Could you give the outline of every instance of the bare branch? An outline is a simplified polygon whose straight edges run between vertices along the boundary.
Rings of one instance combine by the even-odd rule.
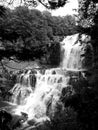
[[[48,9],[55,9],[61,7],[62,7],[69,1],[67,0],[20,0],[20,4],[22,4],[22,3],[26,5],[27,6],[31,6],[36,7],[38,4],[39,2],[41,4]],[[10,5],[12,5],[13,4],[15,0],[10,0],[8,3],[8,0],[2,0],[5,2],[9,4]]]

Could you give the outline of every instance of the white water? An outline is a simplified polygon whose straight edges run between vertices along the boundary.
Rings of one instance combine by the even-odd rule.
[[[91,40],[90,42],[90,36],[83,34],[82,35],[78,34],[73,34],[75,35],[65,37],[63,41],[59,44],[61,44],[61,46],[63,53],[63,59],[61,63],[61,67],[64,68],[66,68],[68,70],[76,70],[74,71],[80,70],[84,70],[90,67],[92,67],[93,56],[94,55],[90,53],[92,53],[93,51],[92,45],[90,44]],[[89,66],[88,64],[87,66],[88,59],[90,63]],[[90,54],[89,54],[88,53],[88,48],[89,50]],[[91,56],[91,58],[89,58],[89,55]]]
[[[76,34],[72,36],[69,36],[66,38],[64,40],[61,44],[62,49],[64,49],[63,62],[62,60],[61,66],[60,68],[56,68],[44,70],[45,71],[43,75],[40,71],[41,70],[35,70],[34,69],[35,73],[31,71],[33,70],[28,69],[28,71],[21,73],[17,78],[17,82],[11,91],[13,95],[12,98],[12,102],[18,105],[16,109],[13,110],[13,113],[16,114],[21,115],[21,112],[24,112],[28,114],[28,120],[32,120],[31,119],[38,121],[37,122],[47,121],[45,120],[51,121],[51,116],[53,117],[55,114],[58,108],[58,104],[60,101],[60,110],[63,111],[64,109],[64,105],[60,100],[60,99],[62,95],[62,90],[67,87],[69,86],[69,82],[70,78],[66,73],[66,70],[75,71],[77,72],[86,68],[82,68],[82,63],[80,53],[81,47],[79,50],[79,46],[81,46],[80,42],[78,41],[77,40],[79,36],[79,34]]]
[[[13,103],[17,103],[18,105],[17,109],[14,110],[14,113],[20,115],[21,115],[21,112],[24,112],[28,114],[28,120],[35,119],[40,120],[47,119],[45,120],[50,119],[49,116],[48,114],[47,116],[47,111],[48,113],[51,108],[51,110],[54,115],[55,111],[55,110],[62,94],[62,89],[67,86],[69,79],[69,77],[66,77],[65,79],[64,75],[58,74],[57,75],[56,69],[52,70],[47,70],[46,74],[42,75],[43,74],[39,73],[35,74],[36,79],[36,83],[35,86],[31,86],[30,84],[31,84],[30,80],[28,80],[28,78],[30,79],[30,75],[35,75],[31,73],[30,74],[30,70],[25,74],[23,75],[22,73],[20,76],[20,80],[18,81],[21,81],[20,83],[16,84],[12,90],[14,96],[12,98]],[[55,70],[56,74],[47,74],[48,73],[52,73],[53,70],[54,72]],[[28,89],[30,93],[28,95],[25,94]],[[22,81],[21,79],[22,75],[23,76]],[[32,78],[31,82],[33,80]],[[24,81],[25,78],[25,83]],[[27,85],[27,89],[26,87]],[[24,97],[24,93],[25,95]],[[50,104],[50,108],[49,106]],[[59,70],[60,72],[60,69]]]
[[[21,104],[22,105],[26,103],[25,99],[26,101],[26,99],[30,94],[31,93],[34,91],[31,89],[31,83],[30,79],[31,81],[30,76],[30,72],[29,70],[26,74],[24,73],[20,74],[22,75],[17,76],[17,84],[16,82],[15,86],[9,91],[13,94],[11,102],[13,102],[15,104],[20,105]]]

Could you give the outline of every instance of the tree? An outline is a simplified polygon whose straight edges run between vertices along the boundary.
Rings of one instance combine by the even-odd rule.
[[[94,18],[96,14],[97,10],[96,6],[97,8],[97,4],[95,3],[98,3],[97,1],[93,0],[79,0],[79,8],[78,13],[79,11],[78,20],[78,24],[83,27],[86,28],[92,27],[95,23],[94,22]]]
[[[98,43],[97,45],[98,39],[98,1],[96,0],[79,0],[79,9],[78,13],[79,11],[78,18],[78,25],[80,29],[79,28],[79,32],[86,33],[90,35],[92,40],[92,44],[94,48],[95,60],[96,63],[98,59]]]
[[[46,8],[50,9],[54,9],[64,6],[67,2],[67,0],[20,0],[20,4],[23,3],[28,6],[31,6],[36,7],[39,3],[46,7]],[[3,2],[7,2],[9,4],[13,4],[14,0],[9,0],[11,1],[6,0]]]
[[[29,58],[29,59],[33,59],[34,57],[38,58],[46,54],[47,54],[47,45],[56,41],[59,42],[60,37],[73,34],[75,31],[75,21],[74,17],[70,16],[67,16],[63,17],[65,18],[52,16],[49,12],[43,12],[42,14],[39,10],[33,9],[29,9],[28,7],[22,6],[20,6],[14,9],[15,10],[6,9],[6,13],[5,17],[1,18],[0,21],[0,35],[2,43],[2,44],[5,49],[3,52],[3,53],[2,57],[6,56],[6,50],[9,55],[6,57],[15,56],[20,59],[20,58],[26,60]],[[41,55],[37,55],[39,51]]]

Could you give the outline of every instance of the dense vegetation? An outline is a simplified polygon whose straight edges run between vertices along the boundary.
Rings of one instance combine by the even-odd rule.
[[[53,46],[58,43],[62,38],[63,37],[67,35],[70,35],[76,32],[75,19],[75,18],[71,16],[59,17],[51,16],[51,14],[50,13],[46,11],[42,13],[40,11],[33,9],[31,9],[31,10],[24,6],[17,7],[15,10],[6,9],[5,14],[4,16],[0,18],[0,32],[1,44],[2,48],[0,50],[1,55],[2,53],[1,60],[2,58],[3,57],[7,57],[14,56],[18,59],[21,60],[29,60],[40,59],[41,57],[46,55],[45,59],[46,58],[50,56],[49,55],[53,52]],[[55,54],[58,56],[59,58],[59,54]],[[6,56],[6,52],[8,55]],[[57,53],[59,52],[57,51],[56,51]],[[50,50],[50,54],[49,52]]]
[[[2,54],[1,58],[6,56],[6,52],[9,52],[8,58],[9,57],[13,55],[17,57],[19,59],[22,57],[25,61],[29,56],[30,58],[31,59],[36,58],[40,58],[38,54],[38,53],[42,55],[47,54],[47,62],[52,62],[50,60],[53,55],[54,51],[55,47],[58,43],[58,35],[60,39],[61,37],[65,35],[69,35],[73,34],[75,26],[66,26],[69,25],[76,25],[74,24],[70,24],[70,22],[75,23],[71,20],[67,20],[72,18],[74,20],[71,16],[67,16],[64,18],[51,16],[48,12],[44,12],[42,15],[39,11],[33,9],[33,13],[31,15],[32,10],[28,10],[28,8],[20,7],[19,6],[17,10],[12,11],[8,9],[7,13],[4,17],[0,18],[0,21],[4,21],[0,23],[0,27],[1,44],[4,48],[1,48],[1,54]],[[61,125],[58,122],[62,120],[54,120],[53,127],[54,130],[57,129],[57,130],[61,129],[76,130],[97,130],[98,128],[97,119],[98,121],[98,86],[97,88],[98,80],[98,46],[97,41],[98,43],[98,36],[97,38],[98,32],[98,13],[96,5],[97,0],[80,0],[79,19],[79,32],[87,33],[91,35],[92,39],[92,43],[94,47],[96,65],[91,72],[87,72],[86,76],[91,77],[89,80],[80,79],[74,83],[71,78],[71,84],[76,92],[75,95],[71,95],[70,88],[65,88],[69,90],[64,90],[66,93],[66,99],[61,101],[63,101],[66,105],[64,106],[66,107],[65,111],[64,116],[66,116],[65,124]],[[25,56],[24,49],[26,53],[27,51],[28,57]],[[30,13],[30,17],[29,20],[24,18],[29,17],[29,13]],[[23,12],[21,11],[25,11],[30,12],[28,13],[21,13]],[[20,8],[22,10],[18,12]],[[65,22],[62,20],[66,20]],[[56,49],[55,51],[58,52]],[[64,22],[59,22],[62,21]],[[61,119],[63,118],[62,116]]]
[[[8,72],[7,68],[5,67],[6,63],[13,59],[15,61],[20,60],[17,62],[33,60],[34,62],[37,58],[39,60],[41,64],[51,65],[52,67],[54,66],[58,66],[60,62],[60,46],[59,42],[61,41],[64,36],[74,34],[76,31],[75,19],[74,17],[69,15],[64,17],[57,17],[50,15],[52,14],[47,11],[41,12],[39,10],[33,9],[29,9],[28,7],[22,6],[18,7],[13,10],[0,6],[0,58],[1,64],[0,62],[0,67],[2,71],[0,73],[1,93],[1,97],[7,94],[8,90],[14,85],[15,81],[12,73]],[[3,62],[1,61],[6,58],[8,58]],[[6,86],[7,84],[7,88],[6,90]],[[14,68],[16,67],[17,68],[15,65]]]
[[[92,44],[94,48],[95,60],[95,65],[98,61],[98,43],[97,45],[98,41],[98,1],[96,0],[79,0],[79,9],[78,13],[79,11],[78,20],[79,32],[81,32],[89,34],[91,36]]]

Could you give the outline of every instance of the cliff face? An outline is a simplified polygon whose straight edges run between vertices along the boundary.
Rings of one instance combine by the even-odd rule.
[[[63,41],[61,43],[61,50],[63,53],[63,58],[61,64],[62,67],[68,69],[84,70],[86,69],[87,70],[93,67],[93,61],[94,57],[93,52],[94,54],[93,49],[91,42],[91,37],[85,34],[73,34],[75,35],[65,37]]]

